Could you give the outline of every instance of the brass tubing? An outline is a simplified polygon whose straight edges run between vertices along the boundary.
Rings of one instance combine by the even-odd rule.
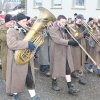
[[[68,34],[77,42],[79,46],[84,52],[91,60],[94,64],[96,66],[97,65],[96,62],[89,54],[84,48],[77,40],[70,32],[66,27],[65,30],[67,30]]]

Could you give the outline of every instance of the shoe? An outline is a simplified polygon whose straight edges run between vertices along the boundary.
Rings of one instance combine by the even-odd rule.
[[[49,66],[50,65],[40,65],[40,73],[41,73],[46,76],[49,77],[50,77]]]
[[[45,76],[50,77],[50,72],[49,71],[45,73]]]
[[[2,69],[2,65],[0,63],[0,69]]]
[[[87,84],[87,80],[82,76],[81,78],[80,76],[79,82],[80,84],[85,85]]]
[[[74,71],[71,73],[71,77],[76,78],[76,79],[79,78],[78,72]]]
[[[75,85],[71,85],[70,89],[69,87],[68,89],[68,93],[72,95],[77,95],[79,91],[79,89],[77,89],[73,86]]]
[[[15,94],[11,93],[7,93],[8,96],[13,96]]]
[[[13,94],[12,99],[13,100],[20,100],[19,96],[17,95],[19,94]]]
[[[60,88],[58,86],[57,79],[52,79],[52,89],[55,91],[60,91]]]
[[[36,95],[37,96],[32,97],[31,100],[40,100],[40,97]]]
[[[47,72],[49,69],[49,65],[40,65],[40,72]]]
[[[99,77],[100,75],[100,69],[96,69],[96,73]]]
[[[91,73],[93,73],[93,71],[94,65],[92,64],[87,64],[87,71]]]

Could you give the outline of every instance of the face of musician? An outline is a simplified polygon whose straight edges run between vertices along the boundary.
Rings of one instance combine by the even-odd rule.
[[[57,25],[62,28],[64,28],[66,24],[67,20],[65,16],[63,15],[59,15],[57,18]]]
[[[13,26],[14,23],[12,19],[11,21],[5,23],[6,28],[7,27],[9,27]]]
[[[28,16],[27,16],[22,13],[20,13],[16,15],[16,19],[17,23],[23,27],[27,27],[27,24]]]
[[[84,20],[85,20],[83,15],[81,14],[77,15],[76,18],[75,23],[77,24],[81,24],[79,25],[83,24]]]
[[[19,21],[18,20],[18,24],[22,26],[23,27],[27,27],[27,18],[26,18],[24,19],[23,19]]]
[[[77,18],[75,23],[77,24],[81,24],[79,25],[83,24],[83,20],[81,19],[79,19]]]
[[[58,24],[61,28],[65,28],[64,27],[67,21],[65,20],[67,19],[61,19],[57,22]]]

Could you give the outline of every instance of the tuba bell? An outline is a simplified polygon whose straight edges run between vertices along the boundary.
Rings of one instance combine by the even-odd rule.
[[[36,50],[31,51],[28,49],[20,50],[16,50],[15,53],[15,60],[17,64],[24,64],[30,61],[30,60],[34,55],[38,47],[39,47],[43,44],[44,40],[44,38],[41,32],[39,31],[42,31],[43,27],[50,21],[55,21],[56,18],[55,17],[50,11],[42,7],[39,7],[40,14],[37,19],[32,26],[25,37],[24,40],[30,41],[34,43],[36,48],[34,49]]]

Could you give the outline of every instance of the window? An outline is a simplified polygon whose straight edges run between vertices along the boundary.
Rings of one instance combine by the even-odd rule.
[[[42,6],[42,0],[34,0],[34,8],[37,8]]]
[[[62,8],[62,0],[52,0],[52,8]]]
[[[76,8],[84,8],[85,6],[85,0],[73,0],[73,7]]]
[[[100,0],[98,0],[97,5],[97,9],[100,9]]]
[[[21,0],[8,0],[8,2],[21,2]]]

